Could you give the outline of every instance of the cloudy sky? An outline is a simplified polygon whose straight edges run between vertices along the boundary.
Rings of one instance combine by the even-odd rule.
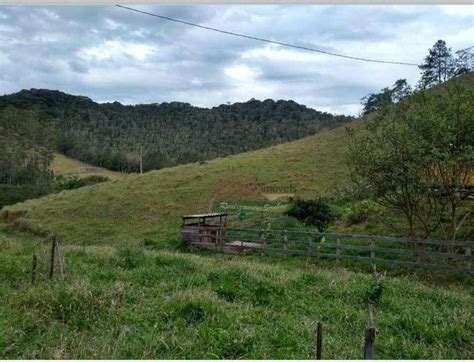
[[[174,23],[110,6],[5,7],[0,7],[0,95],[31,88],[57,89],[68,93],[88,96],[98,102],[117,101],[128,104],[180,101],[206,107],[251,99],[291,99],[319,110],[356,115],[360,110],[360,97],[392,84],[399,78],[405,78],[413,85],[419,80],[419,70],[415,67],[359,62],[230,36]],[[224,5],[200,6],[132,6],[142,10],[222,29],[294,44],[360,57],[417,63],[421,62],[430,47],[439,39],[444,39],[454,51],[474,45],[474,6],[323,6],[319,5],[265,6],[230,6]]]

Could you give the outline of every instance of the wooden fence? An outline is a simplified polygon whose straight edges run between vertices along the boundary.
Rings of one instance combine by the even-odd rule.
[[[232,228],[226,228],[222,239],[193,242],[193,246],[233,253],[245,253],[249,251],[255,251],[265,254],[281,255],[286,258],[291,255],[299,255],[307,258],[332,259],[338,263],[342,260],[351,260],[368,263],[375,269],[377,264],[385,264],[426,269],[473,273],[472,264],[473,258],[470,252],[474,246],[474,241],[452,241],[417,239],[366,235],[280,230]]]

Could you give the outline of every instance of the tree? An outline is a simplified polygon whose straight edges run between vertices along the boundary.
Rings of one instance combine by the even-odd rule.
[[[397,103],[404,99],[408,96],[412,94],[412,90],[406,79],[398,79],[394,84],[391,89],[391,100],[393,103]]]
[[[372,93],[365,97],[361,99],[361,103],[364,107],[362,113],[363,116],[371,113],[379,111],[388,105],[392,103],[390,88],[383,88],[380,93]]]
[[[427,237],[440,228],[446,230],[445,236],[453,241],[462,223],[466,218],[466,212],[462,211],[463,200],[461,191],[468,185],[470,175],[474,167],[474,94],[459,83],[455,81],[439,89],[419,92],[395,105],[387,106],[368,122],[366,129],[361,135],[352,133],[349,155],[354,180],[368,188],[375,200],[382,204],[401,210],[405,215],[411,236],[415,236],[421,231],[421,236]]]
[[[464,74],[474,70],[474,46],[471,46],[471,47],[457,51],[456,54],[455,64],[456,68],[455,74],[456,76]]]
[[[444,40],[438,40],[430,50],[429,48],[429,53],[425,58],[423,64],[419,66],[422,72],[421,71],[420,87],[423,89],[445,82],[456,74],[456,64],[451,52],[451,48],[448,48]]]
[[[405,79],[398,79],[391,88],[383,88],[380,93],[373,93],[361,99],[363,107],[362,116],[366,115],[373,112],[379,111],[391,104],[396,103],[400,101],[412,93],[411,88]]]

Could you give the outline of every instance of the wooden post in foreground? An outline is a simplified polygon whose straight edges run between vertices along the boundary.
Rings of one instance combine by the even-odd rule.
[[[50,264],[49,278],[50,280],[53,278],[54,272],[54,266],[56,249],[56,245],[57,239],[56,241],[56,236],[53,236],[52,239],[51,253]]]
[[[368,307],[368,324],[365,335],[364,351],[364,359],[368,360],[369,358],[370,360],[374,359],[374,349],[375,333],[375,329],[373,319],[373,306],[369,302]]]
[[[32,261],[32,270],[31,281],[33,285],[36,281],[36,274],[37,262],[37,258],[36,254],[33,254]]]
[[[471,247],[466,247],[465,250],[466,256],[470,257],[471,255]],[[471,269],[472,267],[472,261],[468,259],[467,264],[468,262],[468,268]]]
[[[59,248],[59,243],[57,239],[56,242],[56,253],[58,261],[61,277],[63,280],[64,278],[64,271],[63,264]]]
[[[375,259],[375,252],[374,250],[375,246],[375,242],[373,239],[371,242],[371,251],[370,255],[371,259]],[[372,270],[375,274],[376,272],[376,263],[374,262],[372,262]]]
[[[322,350],[322,324],[319,322],[318,321],[317,325],[316,352],[316,360],[321,360]]]

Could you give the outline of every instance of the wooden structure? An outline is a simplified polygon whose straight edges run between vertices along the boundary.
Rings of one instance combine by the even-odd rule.
[[[197,244],[204,245],[208,244],[213,245],[217,245],[222,244],[225,230],[225,225],[227,217],[227,213],[209,213],[207,214],[184,215],[182,218],[182,222],[181,231],[183,239],[190,244]]]
[[[305,257],[307,261],[311,259],[334,259],[338,264],[344,261],[355,261],[371,264],[374,271],[376,265],[391,265],[395,267],[410,267],[423,269],[458,272],[473,274],[472,262],[474,258],[470,252],[474,246],[474,241],[453,241],[417,239],[368,235],[329,233],[287,230],[227,228],[221,223],[220,231],[210,231],[205,222],[204,215],[192,215],[197,218],[203,227],[202,233],[197,232],[200,228],[194,223],[190,230],[183,224],[183,237],[194,246],[234,254],[245,254],[252,251],[271,255],[280,255],[284,257],[295,256]],[[207,214],[217,217],[221,214]]]

